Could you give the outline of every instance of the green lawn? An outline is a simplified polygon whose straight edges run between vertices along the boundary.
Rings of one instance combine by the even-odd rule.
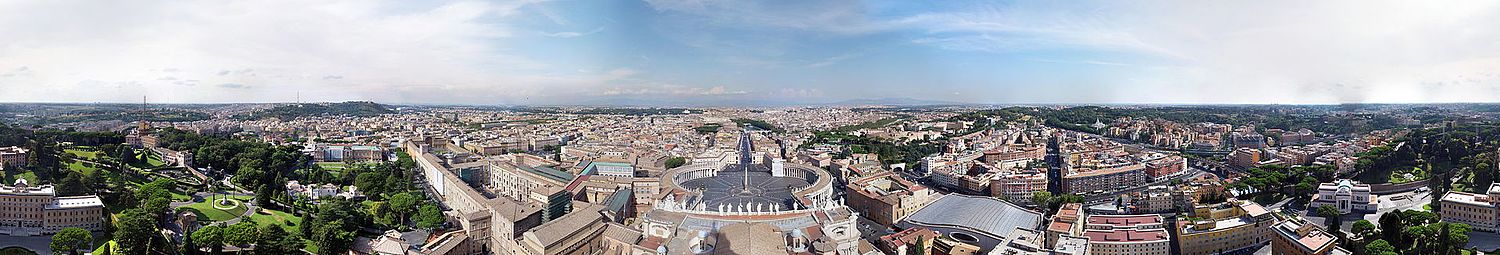
[[[87,159],[97,159],[100,152],[91,150],[69,149],[65,149],[64,152],[74,155],[75,157]]]
[[[71,170],[86,174],[98,169],[97,167],[93,167],[82,161],[75,161],[77,160],[67,163],[67,167]]]
[[[95,242],[95,248],[91,254],[104,254],[105,250],[106,249],[111,246],[114,242],[113,240],[109,240],[105,241],[98,238],[103,238],[105,239],[110,238],[106,235],[102,237],[96,237]]]
[[[26,171],[16,175],[9,175],[5,176],[4,181],[4,185],[10,185],[15,183],[18,178],[22,179],[26,179],[28,183],[37,184],[38,178],[34,172],[30,171]]]
[[[0,255],[33,255],[37,254],[37,253],[24,248],[18,247],[7,247],[0,250]]]
[[[154,154],[148,154],[147,160],[146,162],[153,166],[163,166],[167,164],[158,156],[159,155]]]
[[[298,226],[302,223],[303,219],[286,212],[275,210],[261,209],[257,212],[250,214],[249,218],[259,224],[275,224],[281,227],[289,233],[294,233],[298,232]]]
[[[198,215],[200,221],[208,222],[228,220],[243,214],[248,209],[243,205],[243,201],[239,201],[239,205],[234,208],[229,210],[222,210],[214,207],[211,201],[206,200],[203,202],[196,203],[181,207],[178,210],[194,211]]]
[[[349,167],[347,164],[342,162],[316,162],[315,164],[325,170],[336,171],[341,171]]]
[[[144,169],[151,169],[159,167],[166,166],[166,163],[161,160],[159,156],[158,156],[153,153],[148,153],[145,161],[139,161],[131,164],[132,167]]]

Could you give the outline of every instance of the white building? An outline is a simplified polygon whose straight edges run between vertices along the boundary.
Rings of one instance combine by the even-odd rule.
[[[1323,183],[1319,185],[1318,193],[1312,198],[1310,208],[1319,208],[1325,205],[1329,205],[1336,208],[1343,214],[1347,214],[1353,212],[1370,213],[1377,212],[1379,205],[1377,196],[1370,193],[1370,185],[1358,183],[1350,180],[1345,179],[1343,180],[1338,180],[1332,183]]]

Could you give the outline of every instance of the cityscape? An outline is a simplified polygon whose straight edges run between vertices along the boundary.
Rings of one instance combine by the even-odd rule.
[[[628,255],[792,254],[801,255],[1500,255],[1500,43],[1500,3],[1330,2],[992,2],[816,1],[796,2],[650,0],[644,1],[275,1],[202,3],[37,1],[0,2],[0,35],[0,65],[0,254]]]

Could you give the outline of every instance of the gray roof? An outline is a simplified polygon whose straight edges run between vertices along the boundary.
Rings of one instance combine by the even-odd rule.
[[[1016,228],[1035,229],[1040,224],[1041,214],[996,198],[971,196],[956,194],[949,194],[940,198],[902,221],[914,225],[930,227],[963,228],[987,234],[999,238],[1003,237]]]

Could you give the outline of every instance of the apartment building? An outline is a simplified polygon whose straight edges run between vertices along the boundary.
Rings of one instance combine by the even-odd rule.
[[[1150,179],[1146,173],[1144,165],[1132,162],[1127,162],[1110,165],[1103,165],[1096,169],[1077,169],[1073,172],[1063,177],[1062,186],[1063,191],[1067,193],[1088,195],[1095,195],[1131,187],[1137,187],[1148,183]]]
[[[1039,171],[1029,171],[1027,172],[1015,172],[1007,174],[997,174],[992,177],[990,184],[990,195],[994,197],[999,197],[1018,204],[1035,206],[1031,200],[1034,193],[1047,190],[1048,180],[1046,174]]]
[[[1262,159],[1260,151],[1258,149],[1250,148],[1236,148],[1229,156],[1229,162],[1230,166],[1241,169],[1244,169],[1256,166]]]
[[[1164,219],[1158,215],[1089,215],[1086,220],[1085,230],[1083,235],[1088,238],[1088,245],[1091,254],[1100,255],[1168,255],[1171,251],[1169,235],[1164,226]]]

